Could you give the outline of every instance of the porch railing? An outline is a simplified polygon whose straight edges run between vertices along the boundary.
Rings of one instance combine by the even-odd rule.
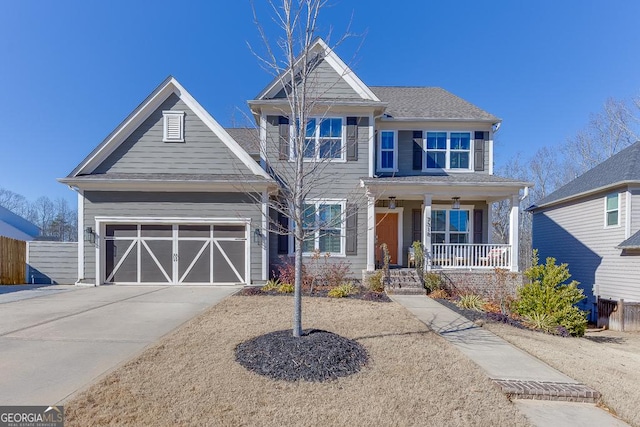
[[[507,244],[431,244],[431,266],[435,268],[511,268],[511,246]]]

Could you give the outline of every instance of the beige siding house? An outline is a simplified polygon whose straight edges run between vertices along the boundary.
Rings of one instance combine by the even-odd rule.
[[[582,308],[591,311],[592,321],[599,317],[602,324],[609,314],[597,312],[599,308],[611,306],[610,301],[618,303],[622,300],[631,305],[640,302],[640,141],[618,153],[559,189],[529,208],[533,215],[533,247],[538,249],[541,260],[552,256],[560,263],[568,263],[573,279],[578,280],[588,299],[584,301]]]

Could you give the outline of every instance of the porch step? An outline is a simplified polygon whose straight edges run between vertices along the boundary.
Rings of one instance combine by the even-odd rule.
[[[389,276],[387,285],[385,287],[387,293],[399,295],[425,294],[425,290],[421,281],[415,269],[404,268],[406,269],[393,269],[389,270]]]

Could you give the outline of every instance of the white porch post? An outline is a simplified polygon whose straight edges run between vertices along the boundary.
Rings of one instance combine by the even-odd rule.
[[[493,243],[493,219],[492,208],[493,204],[492,202],[488,202],[487,219],[488,228],[487,233],[487,239],[486,243],[491,244]]]
[[[367,271],[375,271],[375,227],[376,223],[375,210],[375,197],[372,196],[368,196],[368,203],[367,208],[368,216],[367,239]]]
[[[511,271],[517,272],[519,268],[519,195],[513,195],[511,199],[510,219],[509,242],[511,249]]]
[[[431,252],[432,249],[431,244],[431,222],[432,200],[432,196],[429,194],[425,194],[423,203],[424,205],[422,223],[422,241],[424,249],[424,264],[425,271],[431,271],[431,261],[432,257]]]

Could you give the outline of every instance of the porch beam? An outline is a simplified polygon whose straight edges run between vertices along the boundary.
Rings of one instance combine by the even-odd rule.
[[[511,197],[509,243],[511,248],[511,271],[517,272],[519,268],[519,195],[516,194]]]
[[[375,228],[376,224],[375,207],[375,197],[371,196],[368,196],[367,201],[367,215],[368,220],[367,233],[367,271],[371,272],[375,270]]]
[[[422,240],[424,251],[424,263],[423,263],[425,271],[431,271],[431,262],[432,258],[431,253],[432,249],[431,244],[431,223],[432,201],[432,194],[425,194],[423,197],[423,201],[424,209],[423,207],[422,230]]]

